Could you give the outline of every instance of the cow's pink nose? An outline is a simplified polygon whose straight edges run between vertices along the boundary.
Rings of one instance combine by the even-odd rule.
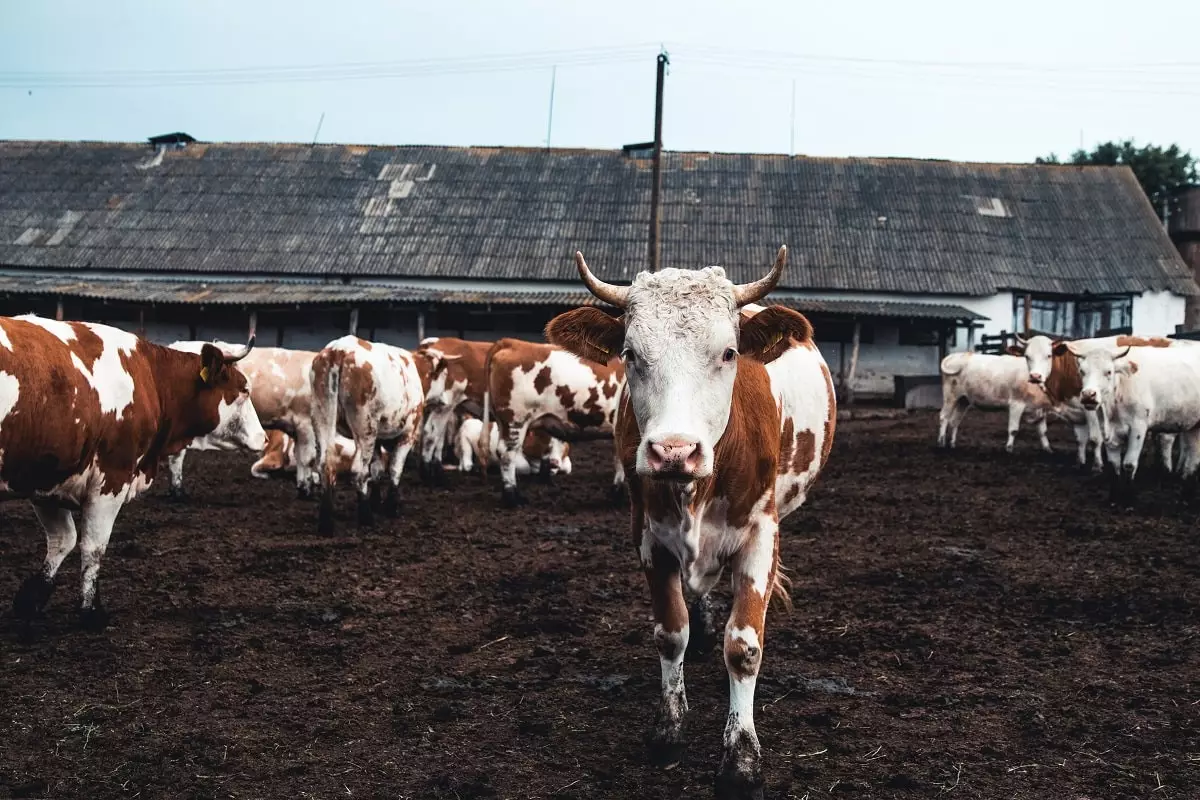
[[[1041,383],[1043,379],[1042,373],[1030,373],[1029,378],[1030,382],[1037,384]]]
[[[699,442],[673,438],[668,438],[661,441],[650,443],[647,453],[647,463],[654,472],[667,472],[692,475],[700,467],[701,458]]]

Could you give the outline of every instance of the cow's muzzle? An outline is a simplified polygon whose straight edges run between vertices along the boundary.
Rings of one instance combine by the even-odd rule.
[[[670,480],[690,480],[696,477],[703,464],[703,455],[699,441],[672,436],[646,443],[646,463],[649,468],[651,477]]]

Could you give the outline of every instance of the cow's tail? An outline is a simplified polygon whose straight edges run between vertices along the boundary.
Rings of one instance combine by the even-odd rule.
[[[483,375],[484,381],[482,416],[482,428],[475,449],[481,472],[486,479],[490,464],[491,449],[490,444],[490,420],[492,403],[491,398],[491,369],[493,357],[500,343],[496,342],[489,350],[485,358]]]
[[[965,367],[966,358],[960,358],[961,354],[956,353],[946,357],[941,361],[940,368],[942,376],[954,376],[960,374]]]
[[[312,433],[317,445],[317,468],[322,492],[319,528],[321,534],[332,533],[334,502],[332,494],[337,483],[337,418],[342,380],[342,354],[337,351],[324,350],[313,361]]]

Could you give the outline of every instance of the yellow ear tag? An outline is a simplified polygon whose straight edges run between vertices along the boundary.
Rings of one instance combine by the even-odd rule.
[[[209,379],[209,371],[206,366],[201,369],[199,374],[202,381],[207,383]]]

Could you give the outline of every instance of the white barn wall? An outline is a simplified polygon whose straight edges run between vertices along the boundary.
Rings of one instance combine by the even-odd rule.
[[[1166,292],[1147,292],[1133,298],[1132,318],[1133,332],[1138,335],[1147,336],[1165,336],[1175,333],[1176,326],[1185,324],[1187,300],[1185,297]]]

